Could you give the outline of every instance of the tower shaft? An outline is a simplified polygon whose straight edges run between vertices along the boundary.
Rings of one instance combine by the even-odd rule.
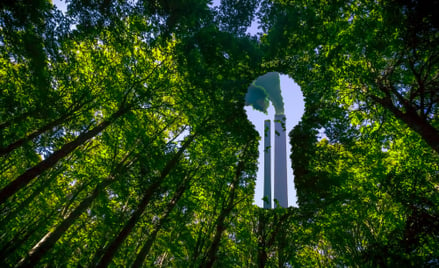
[[[287,177],[286,138],[285,123],[286,119],[284,114],[275,114],[275,146],[274,151],[275,155],[274,160],[274,197],[278,202],[281,207],[288,208],[288,200]]]
[[[272,208],[271,201],[272,203],[271,190],[271,121],[269,120],[265,120],[264,123],[264,196],[263,207],[266,209],[270,209]]]

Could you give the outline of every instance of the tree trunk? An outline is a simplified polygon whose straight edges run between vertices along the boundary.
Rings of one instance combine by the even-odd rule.
[[[33,185],[36,189],[32,188],[32,192],[23,202],[19,202],[17,198],[10,200],[4,207],[11,211],[8,212],[6,217],[1,220],[0,226],[7,224],[11,220],[19,216],[21,212],[33,202],[37,196],[41,194],[41,193],[45,188],[50,187],[50,181],[55,178],[65,170],[63,169],[59,169],[55,172],[51,172],[48,177],[44,180],[40,182],[40,185]],[[6,212],[0,211],[0,213],[6,214]]]
[[[23,114],[21,114],[8,121],[0,123],[0,131],[6,128],[11,126],[13,123],[18,124],[16,123],[20,123],[28,117],[30,117],[30,115],[33,115],[38,112],[34,110],[26,112]]]
[[[378,103],[388,110],[397,118],[401,120],[409,126],[413,131],[417,132],[430,147],[439,154],[439,131],[435,128],[426,120],[419,116],[413,108],[408,106],[408,104],[404,106],[406,110],[405,113],[393,105],[391,98],[389,96],[381,98],[371,95],[371,99]],[[387,92],[387,89],[382,89],[382,91]]]
[[[54,245],[59,239],[68,229],[86,210],[104,189],[115,181],[115,177],[119,174],[127,171],[128,167],[137,160],[136,158],[127,163],[127,161],[132,154],[128,153],[117,165],[114,171],[104,180],[97,185],[90,195],[80,202],[80,204],[56,227],[54,231],[49,232],[29,251],[28,255],[21,260],[15,267],[22,267],[35,266],[38,262]]]
[[[234,202],[237,182],[238,183],[244,168],[244,164],[241,160],[237,166],[236,174],[231,184],[230,183],[230,188],[231,188],[229,197],[227,201],[227,204],[223,207],[221,212],[217,219],[216,224],[216,229],[215,233],[214,238],[203,262],[200,266],[200,268],[204,268],[204,267],[208,268],[212,267],[216,260],[216,254],[220,245],[221,238],[224,231],[226,229],[225,220],[232,210],[234,206]]]
[[[2,241],[3,247],[0,248],[0,267],[11,267],[7,262],[7,257],[25,244],[38,230],[46,225],[46,221],[42,221],[38,219],[30,224],[28,229],[20,232],[16,233],[13,238],[8,241]]]
[[[201,227],[198,233],[195,246],[193,249],[193,253],[191,257],[192,263],[190,267],[196,267],[196,262],[201,253],[205,243],[205,239],[203,236],[206,234],[202,231],[204,231],[204,222],[201,222]]]
[[[69,115],[65,115],[55,120],[36,130],[26,136],[15,141],[4,147],[0,148],[0,156],[6,155],[7,154],[18,148],[24,144],[25,143],[37,137],[43,133],[51,129],[52,129],[65,121],[69,119]]]
[[[279,217],[278,213],[274,212],[274,210],[268,210],[264,209],[262,212],[261,210],[259,215],[258,230],[258,267],[261,268],[265,267],[268,259],[267,251],[269,253],[277,241],[278,249],[278,264],[283,263],[283,259],[281,255],[283,252],[283,246],[284,246],[281,229],[282,229],[284,225],[290,214],[286,211],[283,215]],[[271,232],[267,233],[266,230],[271,230]],[[269,218],[271,214],[273,218]],[[281,233],[281,235],[278,234]]]
[[[92,203],[103,189],[112,183],[114,179],[106,179],[97,186],[94,190],[91,195],[84,199],[53,231],[47,233],[29,252],[27,256],[20,260],[20,262],[14,267],[34,267],[38,262],[53,246],[58,240],[68,229],[79,217]]]
[[[148,239],[143,246],[136,258],[134,264],[133,262],[132,268],[141,267],[158,233],[167,219],[167,218],[179,200],[182,196],[188,185],[189,179],[187,179],[179,186],[170,202],[168,203],[166,208],[162,216],[158,222],[154,226],[154,228]]]
[[[87,100],[80,103],[78,103],[71,106],[68,109],[61,117],[50,122],[36,130],[26,136],[15,141],[4,147],[0,148],[0,156],[6,155],[17,148],[23,145],[24,143],[37,137],[43,133],[59,125],[67,120],[71,120],[76,115],[74,114],[78,111],[88,103],[92,100]],[[12,122],[17,123],[17,120],[20,121],[31,115],[37,111],[32,111],[34,112],[30,112],[23,114],[25,115],[20,116],[13,121],[5,122],[0,125],[0,130],[9,126]]]
[[[129,110],[125,109],[120,109],[109,118],[110,119],[104,121],[91,130],[81,134],[74,140],[66,144],[47,158],[36,165],[30,168],[21,175],[0,190],[0,205],[4,202],[18,191],[29,183],[35,178],[58,163],[59,161],[72,152],[78,147],[85,143],[89,139],[94,137],[105,129],[110,125],[118,118],[125,114]]]
[[[405,113],[400,117],[409,127],[419,134],[430,147],[438,153],[439,153],[439,131],[430,124],[425,120],[423,119],[413,111]]]
[[[15,208],[11,208],[14,210],[7,214],[7,216],[0,221],[0,226],[4,226],[11,220],[17,217],[22,210],[26,207],[33,201],[35,197],[39,195],[39,193],[47,186],[45,183],[41,183],[35,191],[22,202],[17,205],[19,206]]]
[[[99,262],[96,267],[107,267],[122,244],[131,232],[135,225],[137,223],[147,206],[154,193],[160,186],[163,181],[171,171],[178,163],[181,157],[184,152],[194,139],[196,135],[194,134],[189,138],[170,161],[166,165],[161,173],[160,177],[158,178],[149,186],[137,208],[134,212],[131,217],[117,236],[113,240],[105,251]]]
[[[264,268],[266,264],[267,260],[267,248],[266,244],[265,223],[264,211],[261,211],[259,215],[258,228],[258,233],[257,231],[258,237],[258,267],[260,268]]]

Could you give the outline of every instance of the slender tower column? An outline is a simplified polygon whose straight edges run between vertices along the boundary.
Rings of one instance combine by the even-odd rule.
[[[272,208],[271,201],[272,203],[271,190],[271,121],[269,120],[265,120],[264,123],[264,199],[263,208],[266,209],[270,209]]]
[[[287,179],[286,138],[285,124],[286,118],[284,114],[275,114],[275,139],[274,178],[274,197],[278,202],[281,207],[288,208],[288,198]]]

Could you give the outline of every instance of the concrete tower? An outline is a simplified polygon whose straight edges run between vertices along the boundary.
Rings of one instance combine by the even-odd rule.
[[[264,209],[271,209],[272,207],[271,202],[272,204],[271,189],[271,124],[270,120],[265,120],[264,123],[264,200],[265,200],[263,204]]]
[[[274,154],[275,152],[274,163],[274,198],[278,201],[280,206],[286,208],[288,207],[288,199],[287,178],[286,139],[285,122],[286,118],[284,114],[275,114],[275,147]]]

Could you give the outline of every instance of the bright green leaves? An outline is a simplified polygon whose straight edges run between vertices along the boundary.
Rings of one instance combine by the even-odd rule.
[[[415,142],[417,134],[397,122],[387,121],[366,126],[364,122],[369,119],[366,114],[357,114],[351,111],[349,120],[339,120],[336,125],[325,123],[324,114],[320,112],[320,118],[313,117],[312,109],[307,111],[301,124],[297,126],[290,135],[293,149],[292,156],[295,180],[301,210],[311,221],[311,229],[316,231],[316,239],[320,236],[325,246],[319,245],[324,252],[323,256],[331,257],[330,263],[348,265],[372,265],[411,262],[420,264],[430,261],[433,255],[421,253],[423,248],[431,248],[432,244],[423,241],[429,241],[436,231],[436,227],[429,221],[437,217],[437,211],[430,206],[437,203],[437,198],[431,195],[435,184],[429,180],[437,173],[436,156],[429,150],[425,150],[424,144]],[[333,128],[349,130],[353,120],[358,120],[359,133],[354,131],[356,139],[341,139],[333,135]],[[331,140],[323,139],[317,142],[315,122],[320,122]],[[418,231],[412,230],[413,222],[417,222]],[[430,232],[421,231],[425,228],[430,228]],[[412,241],[406,245],[405,239]]]
[[[437,256],[438,215],[437,152],[437,30],[432,16],[422,3],[387,4],[370,1],[333,2],[323,1],[262,1],[259,14],[265,34],[259,43],[243,34],[255,13],[256,1],[223,1],[218,9],[210,9],[207,1],[72,1],[65,16],[40,1],[35,4],[1,4],[0,86],[1,182],[2,191],[18,178],[27,178],[0,206],[0,226],[7,231],[0,238],[1,265],[14,266],[21,260],[23,264],[62,266],[94,266],[100,261],[118,266],[131,266],[136,259],[148,266],[238,266],[382,266],[408,263],[421,266]],[[243,110],[245,92],[254,79],[268,70],[290,74],[304,91],[307,111],[302,121],[291,133],[292,157],[300,209],[259,210],[252,205],[257,155],[257,136]],[[111,241],[116,241],[118,250],[106,255]],[[34,11],[21,14],[18,7]]]
[[[66,266],[73,265],[92,266],[100,262],[129,267],[140,254],[138,248],[147,248],[146,263],[153,265],[157,261],[183,266],[190,260],[195,264],[215,262],[217,252],[229,257],[233,249],[245,244],[229,237],[239,236],[241,241],[252,241],[251,232],[247,229],[253,195],[257,152],[256,135],[242,108],[245,89],[254,76],[261,57],[256,43],[252,40],[219,30],[213,26],[213,12],[207,8],[206,2],[156,3],[155,10],[133,8],[130,3],[99,3],[78,1],[70,3],[66,18],[57,13],[52,24],[67,28],[59,31],[46,29],[48,41],[56,44],[45,59],[41,70],[48,73],[48,85],[42,88],[36,77],[28,77],[40,58],[33,55],[12,53],[12,42],[3,42],[0,74],[3,78],[1,119],[2,153],[1,177],[2,197],[0,225],[9,232],[1,238],[2,265],[45,265]],[[73,30],[67,30],[68,18],[75,18],[77,23]],[[109,252],[110,241],[116,241],[118,250]],[[166,27],[152,24],[166,18]],[[249,259],[240,253],[238,264]],[[118,235],[123,229],[127,232],[121,240]],[[237,217],[237,211],[245,213],[247,217]],[[193,12],[187,12],[188,4]],[[225,263],[233,263],[233,257]],[[46,49],[37,45],[38,50]]]
[[[323,2],[307,3],[298,0],[286,3],[280,1],[262,11],[269,19],[266,26],[271,26],[265,41],[271,58],[283,72],[290,73],[304,91],[305,96],[318,88],[321,99],[330,104],[334,103],[359,110],[360,104],[371,119],[378,120],[383,116],[383,108],[417,132],[436,152],[439,139],[438,130],[434,127],[437,116],[435,109],[437,100],[430,92],[427,85],[437,84],[436,78],[432,78],[435,72],[435,65],[426,64],[426,59],[434,59],[438,57],[433,50],[437,29],[431,25],[431,13],[425,11],[423,4],[382,4],[371,1],[364,3],[355,2],[327,4]],[[412,27],[413,23],[419,26],[419,32]],[[354,125],[359,124],[358,117],[354,117]],[[420,19],[420,13],[427,17],[424,21]],[[299,21],[304,21],[301,26],[297,25]],[[295,17],[294,22],[287,18]]]

